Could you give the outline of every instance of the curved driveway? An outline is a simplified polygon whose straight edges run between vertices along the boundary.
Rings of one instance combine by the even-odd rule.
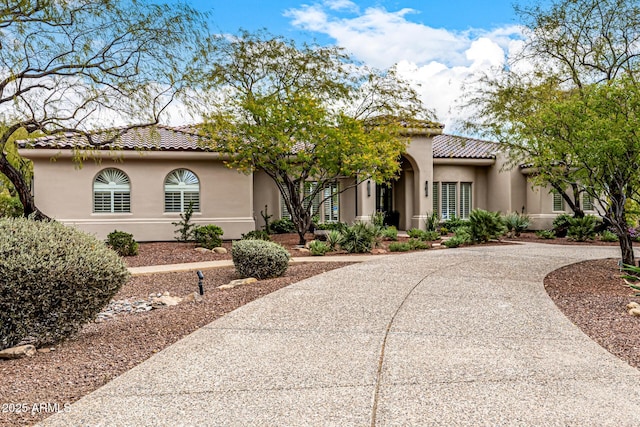
[[[557,425],[640,426],[640,372],[596,345],[563,316],[544,291],[542,279],[554,269],[580,260],[619,256],[618,248],[525,244],[423,252],[387,257],[335,270],[301,282],[261,298],[200,329],[71,406],[71,412],[50,417],[42,425],[171,425],[300,426]]]

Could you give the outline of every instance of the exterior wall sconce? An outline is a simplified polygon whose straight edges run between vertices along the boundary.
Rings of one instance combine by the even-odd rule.
[[[425,181],[425,187],[424,189],[425,193],[425,197],[428,197],[429,195],[429,181],[427,181],[429,180]]]
[[[367,197],[371,197],[371,181],[369,180],[368,179],[366,187],[367,189]]]

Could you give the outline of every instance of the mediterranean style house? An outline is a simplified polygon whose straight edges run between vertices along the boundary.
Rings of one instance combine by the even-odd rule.
[[[206,149],[189,127],[148,126],[123,132],[116,142],[102,148],[82,151],[88,147],[85,137],[71,133],[19,142],[19,153],[33,162],[34,178],[32,189],[37,206],[50,217],[103,238],[113,230],[130,232],[137,241],[165,241],[174,239],[175,223],[188,204],[193,203],[195,225],[215,224],[224,229],[224,239],[236,239],[248,231],[262,228],[264,222],[260,213],[266,207],[274,219],[288,216],[276,186],[263,171],[243,174],[224,166],[224,156]],[[503,213],[522,212],[531,216],[533,229],[549,228],[556,215],[565,211],[562,198],[545,188],[533,187],[527,180],[532,171],[525,168],[503,169],[506,158],[495,143],[444,134],[441,124],[405,130],[410,142],[401,160],[401,173],[395,182],[379,185],[369,180],[356,185],[353,177],[345,177],[325,188],[312,208],[321,222],[369,220],[372,213],[382,210],[403,230],[423,226],[428,214],[436,211],[441,219],[454,217],[467,218],[474,207]],[[592,210],[588,200],[584,200],[586,210]],[[97,132],[96,140],[106,136]]]

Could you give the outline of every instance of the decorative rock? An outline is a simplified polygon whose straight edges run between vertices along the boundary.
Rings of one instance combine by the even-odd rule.
[[[377,249],[372,249],[371,252],[373,254],[384,254],[388,252],[384,249],[380,248],[375,248]]]
[[[192,292],[194,293],[189,294],[182,299],[182,302],[185,303],[194,302],[198,302],[198,303],[203,301],[203,297],[197,292]]]
[[[29,345],[24,345],[10,348],[0,351],[0,359],[15,359],[25,357],[30,357],[34,356],[37,352],[35,346],[28,344]]]
[[[636,308],[640,308],[640,304],[639,304],[635,302],[631,302],[625,307],[629,310]]]
[[[156,308],[164,306],[174,306],[181,302],[183,300],[179,297],[173,297],[169,295],[163,295],[160,297],[156,297],[151,299],[151,307]]]
[[[628,313],[633,316],[640,317],[640,308],[633,308],[629,310]]]
[[[310,250],[305,248],[296,248],[297,252],[298,250],[299,252],[304,254],[305,253],[310,253]]]
[[[206,253],[210,252],[210,250],[205,248],[199,247],[195,248],[195,252]]]
[[[218,289],[224,290],[227,289],[232,289],[238,286],[246,285],[258,282],[259,281],[255,278],[249,278],[232,280],[229,284],[219,286]]]
[[[223,247],[215,247],[217,248],[213,248],[212,251],[219,254],[224,254],[228,253],[227,249]]]

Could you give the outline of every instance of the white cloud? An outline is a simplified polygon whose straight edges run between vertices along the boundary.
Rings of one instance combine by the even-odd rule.
[[[435,28],[409,21],[406,16],[417,12],[407,8],[396,11],[388,11],[381,7],[372,7],[361,11],[349,0],[326,0],[310,5],[304,5],[286,12],[293,25],[299,28],[324,34],[334,39],[337,45],[342,46],[356,58],[369,65],[380,68],[387,68],[397,64],[399,75],[408,80],[414,82],[426,105],[436,111],[439,120],[452,129],[461,118],[460,113],[453,108],[462,95],[462,84],[475,73],[488,72],[493,68],[502,66],[510,55],[521,47],[521,28],[513,25],[489,30],[452,31],[442,28]]]

